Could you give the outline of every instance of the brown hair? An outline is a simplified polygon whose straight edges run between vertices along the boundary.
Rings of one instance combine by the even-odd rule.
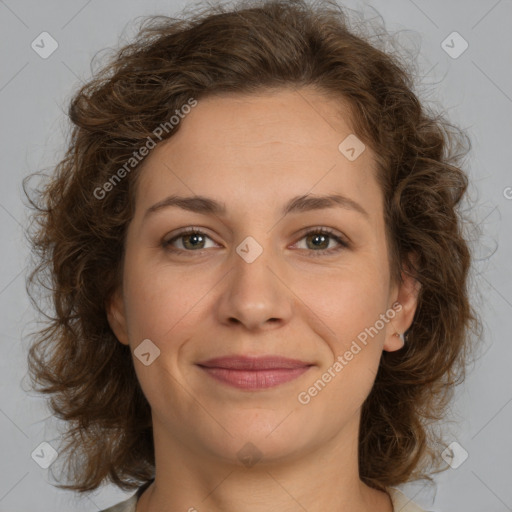
[[[383,191],[392,276],[397,283],[406,268],[421,285],[416,313],[404,349],[383,353],[373,389],[363,405],[359,442],[360,479],[378,490],[439,471],[441,438],[429,427],[443,416],[456,384],[463,380],[470,350],[470,330],[478,331],[479,321],[468,299],[469,246],[462,233],[462,219],[458,206],[469,184],[460,162],[471,146],[467,135],[421,104],[413,91],[412,73],[400,57],[382,49],[351,27],[345,12],[332,0],[313,7],[300,0],[239,2],[235,7],[209,6],[181,19],[158,15],[145,18],[134,41],[117,50],[106,66],[74,94],[68,115],[74,125],[66,154],[32,204],[31,238],[37,263],[27,281],[28,293],[37,284],[49,290],[52,310],[29,350],[29,374],[38,391],[49,394],[52,411],[69,426],[61,453],[66,453],[72,484],[58,486],[82,492],[95,489],[106,479],[127,491],[154,477],[154,452],[150,407],[138,383],[129,347],[117,341],[107,321],[105,304],[120,283],[125,231],[133,213],[135,184],[140,165],[125,174],[99,199],[97,193],[149,138],[154,139],[156,129],[192,97],[199,100],[210,94],[257,92],[274,88],[310,86],[349,105],[354,132],[377,156],[379,182]],[[179,131],[179,124],[162,135],[162,141]]]

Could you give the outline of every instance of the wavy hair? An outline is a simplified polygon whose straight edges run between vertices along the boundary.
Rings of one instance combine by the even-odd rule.
[[[359,468],[361,481],[379,490],[443,470],[440,455],[442,440],[431,426],[444,415],[456,385],[463,381],[472,346],[470,334],[481,325],[469,299],[470,246],[464,235],[460,203],[469,184],[461,163],[472,145],[467,134],[421,103],[414,92],[413,65],[401,57],[393,38],[386,34],[374,35],[362,24],[352,24],[345,10],[330,0],[311,5],[302,0],[241,1],[233,6],[194,6],[185,17],[151,16],[144,18],[133,41],[115,49],[105,65],[74,93],[67,110],[73,126],[65,154],[32,198],[24,179],[24,189],[33,210],[29,232],[35,263],[27,279],[27,290],[34,305],[41,306],[33,290],[46,290],[50,303],[43,325],[36,332],[28,353],[29,373],[34,389],[47,395],[52,412],[67,424],[60,455],[65,454],[71,484],[58,486],[85,493],[108,481],[127,491],[154,477],[155,465],[150,407],[137,380],[130,349],[117,340],[107,321],[106,303],[121,281],[125,233],[133,214],[139,162],[105,193],[98,193],[133,156],[135,150],[155,137],[155,130],[191,99],[227,93],[248,94],[270,89],[311,87],[348,105],[354,133],[375,153],[378,166],[377,178],[384,197],[386,231],[392,277],[397,283],[406,270],[421,284],[415,316],[402,350],[383,353],[373,388],[363,404],[359,437]],[[179,131],[180,123],[160,136],[162,141]],[[380,48],[383,42],[394,45],[395,50]]]

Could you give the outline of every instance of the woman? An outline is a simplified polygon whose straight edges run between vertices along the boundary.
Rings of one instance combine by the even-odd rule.
[[[72,100],[69,112],[74,127],[68,151],[37,200],[33,241],[41,261],[30,279],[47,277],[56,314],[32,346],[29,356],[31,375],[38,390],[50,394],[54,413],[70,424],[60,456],[66,455],[72,482],[59,487],[86,492],[109,480],[124,490],[139,488],[130,499],[111,508],[110,512],[321,510],[362,512],[421,511],[395,486],[443,469],[442,442],[429,428],[432,419],[440,419],[455,385],[463,376],[471,328],[479,325],[466,293],[470,256],[457,207],[468,185],[455,151],[465,136],[419,103],[405,65],[348,29],[348,20],[334,2],[312,7],[301,1],[283,0],[204,9],[184,19],[152,17],[133,43],[124,47]]]

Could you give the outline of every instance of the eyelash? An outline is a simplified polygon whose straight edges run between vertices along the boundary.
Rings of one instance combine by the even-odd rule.
[[[328,236],[336,241],[339,245],[338,247],[316,251],[308,249],[301,249],[310,252],[313,257],[328,255],[333,254],[350,247],[349,243],[329,228],[321,227],[317,228],[313,228],[303,234],[299,241],[312,234],[328,235]],[[186,250],[174,248],[171,244],[178,239],[188,235],[197,234],[204,236],[210,239],[212,238],[198,228],[191,227],[183,230],[170,239],[166,240],[163,240],[161,244],[164,249],[177,254],[189,253],[199,253],[201,254],[208,249],[192,250]]]

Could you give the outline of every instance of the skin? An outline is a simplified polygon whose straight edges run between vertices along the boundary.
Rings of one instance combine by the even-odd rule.
[[[161,353],[148,367],[133,356],[137,376],[152,409],[156,462],[156,479],[138,501],[137,512],[207,511],[214,512],[321,511],[392,512],[389,494],[368,487],[359,478],[357,452],[361,407],[372,388],[382,352],[399,350],[404,343],[395,333],[402,333],[411,325],[417,303],[417,285],[405,274],[401,285],[391,282],[384,227],[383,198],[375,176],[376,164],[368,146],[355,161],[349,161],[337,147],[352,132],[348,115],[341,115],[340,103],[308,87],[297,90],[281,89],[258,94],[202,98],[181,123],[179,132],[156,147],[144,162],[137,188],[135,213],[127,232],[123,283],[108,305],[108,320],[119,341],[134,350],[144,339],[150,339]],[[214,380],[194,364],[209,358],[231,354],[285,356],[315,363],[312,368],[295,380],[263,391],[238,390]],[[398,301],[402,310],[305,406],[296,397],[313,385],[355,339]],[[368,215],[340,206],[281,215],[281,207],[294,196],[339,193],[360,204]],[[144,217],[147,209],[171,194],[188,197],[200,194],[226,203],[226,214],[196,213],[170,205]],[[326,226],[351,242],[347,248],[330,238],[317,249],[314,234],[306,237],[306,230]],[[250,264],[235,251],[248,235],[254,238],[264,251]],[[236,453],[250,441],[264,457],[249,468],[242,463]],[[175,237],[180,228],[198,227],[207,237],[196,241],[185,235],[166,247],[161,242]],[[338,247],[342,250],[325,255],[315,253]],[[172,248],[189,251],[183,254],[172,253]]]

